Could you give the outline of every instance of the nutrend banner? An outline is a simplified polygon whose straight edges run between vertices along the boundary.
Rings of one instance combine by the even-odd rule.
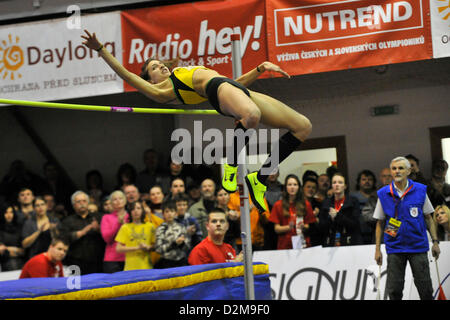
[[[107,49],[111,52],[121,61],[121,39],[120,12],[113,12],[105,14],[84,16],[81,19],[79,28],[75,28],[65,19],[58,19],[12,25],[0,28],[0,96],[9,99],[44,101],[117,93],[123,92],[123,82],[98,55],[98,53],[82,45],[82,28],[95,32]]]
[[[245,73],[267,59],[264,1],[256,0],[231,0],[227,1],[209,1],[132,10],[122,12],[122,41],[124,50],[123,57],[123,63],[125,67],[135,73],[139,74],[143,63],[149,58],[154,57],[163,60],[179,59],[178,66],[202,65],[214,69],[225,76],[232,77],[231,46],[231,34],[239,33],[241,37],[242,72]],[[125,84],[125,91],[135,90],[130,86]]]
[[[430,0],[430,6],[431,24],[433,44],[433,57],[435,58],[450,57],[450,1],[446,0]]]
[[[406,1],[392,0],[346,0],[342,1],[330,0],[271,0],[266,2],[267,26],[269,55],[269,59],[283,68],[290,74],[302,74],[337,70],[403,62],[432,58],[432,49],[430,35],[429,0],[410,0]]]

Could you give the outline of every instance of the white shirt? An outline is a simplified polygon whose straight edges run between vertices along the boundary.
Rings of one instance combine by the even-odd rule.
[[[373,218],[379,220],[385,220],[386,216],[382,207],[380,200],[378,198],[377,203],[373,214]],[[431,203],[430,198],[429,200],[428,195],[426,195],[426,197],[422,210],[424,214],[425,216],[434,212],[434,208]],[[409,182],[408,180],[404,190],[402,190],[398,189],[394,182],[394,185],[395,189],[399,197],[401,197],[405,191],[406,191],[409,186]]]

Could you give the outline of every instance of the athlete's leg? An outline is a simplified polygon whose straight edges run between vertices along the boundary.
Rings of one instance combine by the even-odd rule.
[[[258,172],[250,173],[246,178],[246,182],[249,189],[249,193],[255,206],[261,211],[265,211],[264,196],[266,179],[278,165],[285,159],[308,137],[311,132],[312,127],[311,123],[307,118],[281,102],[275,99],[263,94],[255,92],[251,92],[251,98],[257,105],[261,113],[261,122],[272,127],[290,130],[279,138],[278,145],[278,149],[273,149],[269,156]]]
[[[257,127],[259,123],[261,116],[261,111],[253,100],[244,92],[240,89],[228,83],[222,83],[219,87],[217,93],[220,105],[220,109],[224,114],[233,116],[237,120],[241,122],[244,128],[248,129]]]
[[[245,147],[249,140],[245,133],[248,128],[255,128],[259,123],[261,114],[258,107],[243,90],[229,83],[225,82],[225,83],[220,84],[217,90],[217,97],[220,106],[220,110],[223,114],[233,116],[237,121],[234,134],[233,143],[231,147],[233,154],[232,158],[227,158],[227,161],[224,165],[224,172],[222,180],[222,186],[227,192],[232,193],[236,191],[237,187],[237,181],[236,176],[237,174],[238,156],[242,149]]]
[[[250,91],[252,100],[254,101],[261,113],[261,118],[260,122],[265,124],[274,128],[279,128],[288,129],[292,134],[295,137],[301,141],[305,141],[310,134],[312,129],[311,121],[306,117],[278,100],[264,94],[258,92]]]

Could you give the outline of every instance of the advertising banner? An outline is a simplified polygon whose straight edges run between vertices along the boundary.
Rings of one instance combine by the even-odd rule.
[[[379,268],[374,259],[375,251],[375,245],[324,248],[320,246],[297,250],[254,251],[253,262],[263,262],[269,265],[269,272],[271,279],[272,296],[274,300],[376,300],[378,295],[377,287],[379,289],[379,300],[389,299],[385,293],[386,279],[386,264],[387,258],[384,245],[380,246],[383,256],[380,281],[378,286]],[[446,296],[450,296],[450,242],[440,242],[441,253],[437,263],[443,290]],[[403,295],[403,300],[418,300],[419,296],[414,284],[411,270],[408,263],[406,271]],[[434,293],[437,297],[438,283],[438,278],[436,270],[435,260],[429,251],[430,271]]]
[[[123,92],[123,82],[98,55],[94,50],[90,50],[82,44],[83,28],[95,33],[107,49],[111,52],[121,61],[121,40],[120,11],[103,14],[82,16],[77,27],[70,19],[58,19],[4,26],[0,28],[0,96],[9,99],[41,101],[47,101],[108,94]]]
[[[444,0],[430,0],[430,5],[431,27],[432,32],[433,54],[434,58],[450,57],[450,1]]]
[[[343,1],[329,0],[305,0],[300,2],[293,0],[272,0],[266,1],[269,59],[278,64],[290,74],[300,74],[321,72],[404,62],[432,58],[432,51],[429,15],[429,0],[410,0],[406,1],[392,0],[347,0]]]
[[[265,19],[264,14],[264,1],[254,0],[230,0],[228,1],[209,1],[165,6],[131,10],[122,12],[122,41],[124,50],[123,61],[125,67],[135,73],[140,74],[141,67],[148,58],[155,57],[161,60],[167,60],[179,59],[178,66],[202,65],[214,69],[225,76],[232,77],[231,48],[231,34],[236,33],[241,34],[241,49],[243,74],[267,59]],[[134,90],[131,86],[125,85],[125,91]]]

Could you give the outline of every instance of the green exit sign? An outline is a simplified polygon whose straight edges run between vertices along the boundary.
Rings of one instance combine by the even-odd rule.
[[[371,115],[374,116],[378,116],[389,115],[398,114],[399,112],[399,106],[397,105],[385,105],[387,106],[382,106],[372,107],[371,110]]]

